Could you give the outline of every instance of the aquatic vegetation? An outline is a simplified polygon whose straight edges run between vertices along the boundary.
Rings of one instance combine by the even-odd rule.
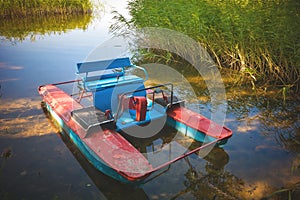
[[[20,17],[25,16],[40,15],[63,14],[86,13],[90,13],[92,9],[92,4],[90,0],[13,0],[15,1],[7,0],[2,0],[0,3],[0,17],[3,18],[16,17],[16,16]]]
[[[4,149],[3,150],[0,157],[1,157],[5,159],[6,159],[12,156],[12,149],[9,147],[8,147]]]
[[[211,55],[220,68],[227,68],[232,69],[238,73],[235,79],[235,84],[240,84],[249,83],[254,88],[257,86],[279,86],[283,88],[299,89],[300,85],[300,29],[298,28],[300,24],[300,17],[299,13],[300,3],[295,0],[290,0],[282,1],[278,0],[272,1],[243,1],[229,0],[223,1],[213,0],[209,1],[203,0],[191,0],[187,1],[181,0],[175,2],[165,1],[134,0],[129,3],[129,9],[133,19],[128,20],[120,15],[116,15],[116,19],[120,22],[114,25],[114,30],[130,25],[140,28],[145,27],[160,27],[172,29],[188,35],[196,40],[209,51]],[[168,59],[170,55],[160,52],[159,58],[164,58]]]

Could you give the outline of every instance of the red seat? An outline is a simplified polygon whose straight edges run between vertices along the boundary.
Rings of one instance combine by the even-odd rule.
[[[135,110],[136,112],[136,121],[144,121],[146,118],[147,105],[147,101],[146,97],[140,96],[133,96],[135,97],[131,97],[129,103],[129,109]]]

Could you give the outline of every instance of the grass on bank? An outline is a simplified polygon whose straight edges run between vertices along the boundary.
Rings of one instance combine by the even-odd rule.
[[[39,15],[43,15],[64,14],[75,14],[90,13],[92,10],[92,4],[90,0],[12,0],[0,0],[0,18],[22,17],[26,16]]]
[[[300,16],[299,12],[300,8],[300,2],[297,0],[277,0],[269,1],[255,0],[249,1],[227,0],[223,1],[215,0],[183,0],[173,1],[151,0],[132,0],[129,4],[129,9],[133,19],[127,21],[121,16],[119,16],[119,22],[127,24],[132,24],[136,27],[140,28],[147,27],[160,27],[167,28],[181,32],[191,37],[196,40],[209,51],[221,68],[229,68],[239,73],[235,78],[235,83],[251,83],[254,88],[257,85],[266,85],[279,86],[283,88],[300,88]],[[167,60],[170,56],[166,55]]]

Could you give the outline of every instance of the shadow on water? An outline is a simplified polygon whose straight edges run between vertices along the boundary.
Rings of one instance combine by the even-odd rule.
[[[221,148],[216,147],[204,158],[206,161],[205,172],[201,172],[195,169],[194,165],[189,162],[189,157],[185,158],[183,164],[189,168],[184,175],[185,178],[183,190],[176,194],[169,194],[171,199],[176,199],[188,193],[192,193],[199,198],[200,196],[204,198],[210,197],[219,198],[235,199],[235,197],[228,195],[228,191],[226,191],[227,184],[241,184],[242,181],[228,172],[224,171],[224,167],[229,161],[229,155]],[[149,180],[144,184],[138,187],[134,187],[130,185],[123,184],[101,173],[90,164],[83,155],[64,133],[60,133],[61,138],[88,175],[93,181],[105,198],[114,200],[133,199],[139,200],[148,199],[153,199],[149,193],[149,197],[144,189],[148,184],[152,185],[152,180],[164,175],[164,173],[173,173],[172,165],[151,176]],[[196,155],[195,154],[191,160],[197,160]],[[169,186],[175,184],[170,181],[169,180]],[[197,188],[201,188],[201,190],[197,190]]]
[[[70,15],[64,14],[59,15],[48,15],[43,17],[31,16],[27,16],[22,18],[20,17],[13,17],[5,18],[0,20],[0,40],[7,40],[13,43],[25,41],[28,37],[32,41],[36,40],[37,37],[42,37],[46,35],[55,34],[60,34],[72,29],[81,29],[85,30],[91,22],[93,17],[91,14],[74,14]]]
[[[89,162],[84,156],[70,140],[65,134],[61,133],[60,132],[60,137],[61,137],[65,144],[69,149],[80,164],[85,171],[95,184],[106,199],[112,199],[117,200],[126,199],[141,200],[148,199],[147,195],[146,194],[143,190],[142,188],[134,187],[127,185],[121,183],[111,178],[100,172],[89,163]]]

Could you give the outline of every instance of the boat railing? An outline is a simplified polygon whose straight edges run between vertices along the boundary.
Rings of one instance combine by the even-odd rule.
[[[82,81],[81,79],[77,79],[75,80],[66,81],[62,82],[53,83],[50,85],[54,85],[57,86],[69,84],[74,83],[78,83],[78,84],[80,91],[76,93],[71,93],[70,96],[74,98],[79,104],[82,98],[92,97],[91,96],[93,95],[89,94],[83,95],[87,92],[79,85],[82,85]],[[76,99],[75,96],[78,96]],[[40,86],[41,87],[44,85]]]
[[[169,88],[170,92],[170,101],[168,105],[167,103],[166,109],[169,106],[173,105],[173,84],[171,83],[166,83],[164,84],[160,84],[155,86],[147,87],[142,89],[138,89],[133,91],[125,92],[127,93],[122,93],[118,98],[118,103],[117,110],[114,116],[115,122],[116,122],[123,111],[123,109],[124,109],[122,105],[123,103],[123,99],[127,97],[128,97],[128,95],[138,92],[145,91],[147,91],[159,88],[165,87]],[[152,108],[155,102],[155,101],[152,102]],[[155,93],[156,92],[153,92],[153,96]],[[154,100],[154,95],[153,98]]]
[[[143,71],[145,76],[145,78],[143,78],[145,82],[146,81],[148,80],[148,74],[145,68],[139,66],[133,65],[130,66],[133,68],[135,68]]]
[[[139,66],[132,64],[129,58],[125,57],[126,58],[121,58],[106,60],[93,61],[89,62],[77,63],[77,70],[76,74],[82,82],[81,81],[82,93],[78,98],[78,102],[80,102],[85,92],[91,92],[93,93],[106,87],[110,87],[114,85],[126,84],[130,82],[137,81],[144,81],[148,80],[148,75],[147,70]],[[134,75],[128,76],[127,72],[131,70],[128,69],[136,69],[140,70],[144,73],[144,77],[138,77]]]

